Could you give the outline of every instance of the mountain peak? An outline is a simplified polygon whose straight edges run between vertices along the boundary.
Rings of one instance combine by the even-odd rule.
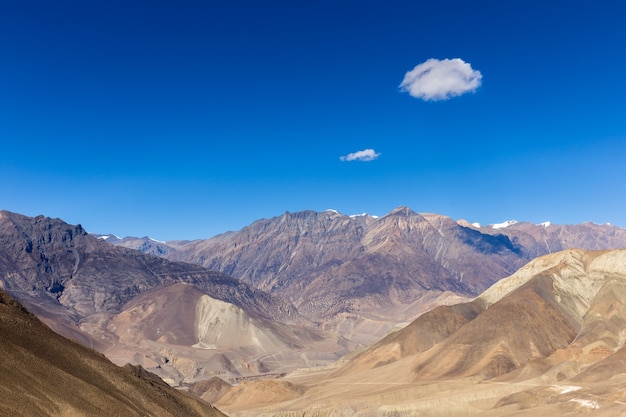
[[[387,215],[394,215],[409,216],[413,216],[418,214],[410,208],[406,206],[399,206],[388,213]]]

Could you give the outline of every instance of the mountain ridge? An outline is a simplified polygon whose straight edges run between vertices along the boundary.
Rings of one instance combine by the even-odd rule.
[[[273,218],[258,220],[236,232],[231,232],[211,238],[176,244],[175,250],[165,255],[167,259],[196,263],[208,268],[225,272],[249,284],[290,300],[300,312],[323,328],[332,329],[349,337],[365,337],[364,344],[374,340],[364,335],[377,325],[376,335],[381,336],[392,327],[383,323],[408,321],[437,304],[452,302],[450,294],[468,297],[476,296],[498,280],[511,274],[532,259],[551,252],[574,247],[586,249],[612,249],[626,246],[626,230],[607,225],[586,224],[569,226],[549,224],[536,225],[525,222],[508,222],[506,227],[475,227],[464,221],[433,213],[419,213],[401,205],[384,216],[376,218],[367,215],[355,217],[333,211],[317,212],[310,210],[293,213],[287,212]],[[368,331],[358,330],[361,325]]]

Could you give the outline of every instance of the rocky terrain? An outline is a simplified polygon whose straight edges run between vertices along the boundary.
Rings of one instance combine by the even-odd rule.
[[[423,315],[403,329],[389,335],[374,345],[356,354],[337,367],[295,374],[281,381],[283,397],[268,400],[264,393],[270,388],[267,382],[249,382],[230,389],[216,402],[233,416],[255,415],[272,416],[310,415],[317,416],[526,416],[587,415],[613,416],[626,414],[626,369],[624,360],[626,353],[626,250],[602,251],[567,250],[539,258],[497,283],[470,302],[440,307]],[[302,392],[296,399],[294,391]]]
[[[255,287],[290,300],[300,312],[323,328],[335,331],[351,340],[366,344],[385,334],[398,322],[408,321],[436,305],[458,302],[460,297],[473,297],[504,277],[511,274],[535,257],[569,248],[610,249],[626,247],[626,230],[608,225],[586,224],[567,226],[510,222],[483,227],[436,214],[417,213],[406,207],[401,207],[380,218],[365,215],[347,216],[334,211],[286,213],[273,219],[260,220],[237,232],[231,232],[206,240],[172,243],[173,250],[164,255],[169,259],[195,263],[233,276]]]
[[[60,220],[41,216],[33,218],[4,211],[0,214],[0,287],[17,298],[58,332],[105,353],[118,364],[129,362],[145,365],[173,384],[199,377],[218,375],[235,378],[252,374],[274,374],[309,364],[308,350],[322,353],[310,354],[311,360],[334,361],[347,348],[337,344],[337,338],[319,332],[301,329],[306,322],[291,303],[250,286],[223,273],[210,271],[196,265],[174,262],[125,248],[113,246],[86,233],[81,226],[69,225]],[[282,355],[280,361],[270,354]]]
[[[143,368],[129,365],[120,368],[95,351],[60,336],[47,327],[5,292],[0,291],[0,391],[0,415],[15,417],[77,417],[81,416],[100,417],[118,416],[207,417],[225,416],[221,412],[204,402],[171,388],[156,376],[147,372]]]

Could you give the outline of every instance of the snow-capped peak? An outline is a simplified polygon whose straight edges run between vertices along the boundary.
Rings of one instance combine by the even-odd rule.
[[[123,239],[114,234],[110,234],[108,235],[103,235],[98,237],[98,239],[105,240],[105,241],[111,238],[119,240]]]
[[[540,226],[547,227],[551,225],[551,222],[549,221],[545,221],[547,222],[543,222],[538,225]]]
[[[470,224],[476,228],[480,228],[482,227],[480,223],[476,222]]]
[[[154,239],[155,238],[148,237],[149,240],[157,243],[165,244],[166,242]]]
[[[336,214],[340,214],[337,210],[333,209],[326,209],[325,212],[328,212]]]
[[[518,223],[516,220],[509,220],[502,223],[493,224],[491,225],[493,229],[502,229]]]

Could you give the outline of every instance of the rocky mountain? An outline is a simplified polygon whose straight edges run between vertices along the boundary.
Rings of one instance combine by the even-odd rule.
[[[449,306],[442,306],[422,315],[409,325],[348,359],[338,368],[294,375],[281,381],[304,393],[298,399],[286,394],[281,398],[269,401],[258,395],[267,389],[266,384],[245,383],[231,389],[216,402],[234,416],[247,414],[292,416],[304,412],[314,415],[348,415],[439,416],[448,415],[471,416],[528,416],[593,415],[610,416],[626,414],[626,394],[623,389],[626,374],[626,250],[586,251],[576,249],[546,255],[531,262],[509,277],[499,281],[472,301]]]
[[[120,368],[95,351],[60,336],[47,327],[4,291],[0,291],[0,390],[0,415],[16,417],[120,416],[216,417],[225,415],[208,404],[171,388],[156,376],[147,372],[142,368],[129,365]]]
[[[571,226],[509,222],[485,227],[479,227],[441,215],[417,213],[406,207],[401,207],[380,218],[365,215],[347,216],[334,211],[286,213],[273,219],[260,220],[237,232],[232,232],[209,239],[182,243],[165,256],[169,259],[194,263],[227,273],[251,285],[290,300],[300,312],[325,328],[332,329],[349,338],[364,343],[372,341],[372,336],[383,336],[393,323],[410,319],[436,305],[476,295],[537,256],[572,247],[588,249],[605,249],[626,247],[626,230],[607,225],[586,224]]]
[[[232,303],[247,310],[253,315],[284,321],[297,320],[297,310],[283,300],[251,287],[225,274],[182,263],[171,262],[155,256],[148,256],[136,251],[110,245],[87,234],[82,227],[69,225],[59,219],[52,219],[41,216],[32,218],[0,210],[0,257],[3,288],[27,300],[29,295],[45,301],[44,307],[62,305],[73,318],[118,310],[120,306],[138,294],[162,284],[184,282],[195,286],[213,297]]]
[[[200,375],[223,375],[235,378],[249,374],[280,372],[308,364],[307,349],[315,345],[314,341],[328,343],[330,347],[319,348],[326,361],[335,359],[346,348],[337,344],[337,340],[321,333],[302,330],[300,326],[307,323],[292,304],[277,296],[252,287],[223,273],[210,271],[199,266],[171,261],[107,243],[86,233],[81,226],[69,225],[60,220],[41,216],[33,218],[4,211],[0,214],[0,287],[18,299],[59,333],[104,352],[118,364],[129,362],[144,365],[174,383]],[[284,354],[284,364],[269,355],[268,351]],[[237,345],[232,341],[242,336]]]

